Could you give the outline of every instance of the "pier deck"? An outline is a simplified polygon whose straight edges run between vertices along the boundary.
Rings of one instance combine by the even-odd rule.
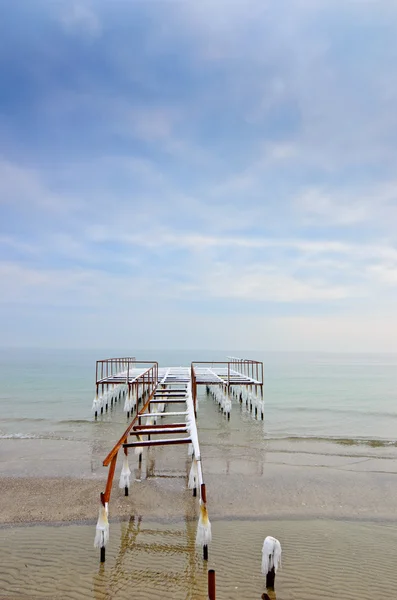
[[[125,400],[124,409],[130,422],[122,435],[104,460],[103,465],[109,468],[105,491],[100,494],[100,514],[97,526],[96,546],[100,549],[101,562],[105,562],[105,547],[109,538],[108,508],[119,450],[124,454],[119,486],[125,490],[125,496],[129,496],[130,476],[131,472],[128,463],[129,450],[134,449],[141,465],[144,448],[154,446],[189,445],[189,454],[193,457],[188,485],[200,502],[200,516],[197,529],[196,544],[202,547],[204,561],[208,561],[208,544],[211,540],[211,526],[208,518],[206,493],[196,420],[198,386],[205,386],[219,404],[223,412],[229,419],[233,396],[255,409],[256,418],[259,405],[263,420],[263,363],[247,359],[230,358],[226,361],[205,362],[201,361],[192,362],[190,367],[160,367],[156,361],[140,361],[130,357],[96,361],[96,395],[93,406],[96,419],[100,408],[101,413],[121,400]],[[209,571],[209,579],[211,592],[210,597],[215,597],[214,571]],[[161,418],[173,418],[171,423],[162,423]]]
[[[237,386],[246,385],[262,386],[263,382],[263,363],[245,360],[247,361],[203,362],[192,362],[191,367],[158,367],[157,384],[163,383],[167,385],[173,383],[188,383],[193,378],[197,385],[212,385],[221,384]],[[96,385],[111,385],[132,384],[140,380],[147,369],[147,365],[153,365],[153,361],[136,361],[136,359],[128,359],[128,364],[118,371],[112,372],[107,364],[107,360],[97,362],[96,377]]]

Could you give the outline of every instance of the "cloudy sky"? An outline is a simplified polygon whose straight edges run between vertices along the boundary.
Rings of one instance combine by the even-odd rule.
[[[73,347],[222,348],[292,350],[397,351],[397,3],[393,0],[45,0],[0,0],[0,345]]]

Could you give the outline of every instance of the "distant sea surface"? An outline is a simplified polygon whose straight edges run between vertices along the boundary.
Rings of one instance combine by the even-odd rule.
[[[107,442],[112,444],[127,421],[120,405],[111,417],[105,414],[100,423],[95,424],[91,410],[95,389],[95,360],[114,356],[134,356],[143,360],[157,360],[161,366],[189,365],[192,360],[225,360],[228,354],[264,361],[264,373],[265,418],[261,432],[264,439],[308,438],[346,443],[378,445],[395,445],[397,438],[397,355],[385,354],[268,353],[229,351],[181,351],[142,350],[133,349],[103,352],[87,350],[0,349],[0,439],[52,439]],[[254,421],[246,416],[238,421],[247,435]],[[232,413],[241,410],[239,403],[234,403]],[[208,426],[199,420],[199,428]]]

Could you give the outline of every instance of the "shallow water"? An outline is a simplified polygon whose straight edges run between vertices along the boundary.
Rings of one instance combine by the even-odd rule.
[[[265,419],[260,432],[263,439],[308,438],[339,440],[354,443],[392,444],[396,442],[397,418],[396,401],[397,393],[397,356],[388,354],[355,354],[246,353],[219,351],[138,351],[134,353],[140,357],[157,359],[161,366],[189,365],[191,360],[225,360],[227,354],[243,354],[265,362],[265,383],[264,388],[266,407]],[[95,360],[100,357],[97,351],[0,349],[0,408],[2,416],[0,424],[0,439],[48,439],[84,442],[95,448],[118,436],[127,421],[120,405],[111,415],[102,416],[97,424],[93,422],[91,408],[94,391]],[[240,427],[251,428],[252,418],[246,414]],[[109,351],[109,354],[130,355],[132,351]],[[203,420],[200,427],[212,426]]]
[[[397,413],[395,400],[397,396],[397,355],[372,354],[243,353],[236,351],[136,351],[135,356],[159,361],[160,366],[190,365],[191,360],[225,360],[227,354],[244,355],[264,362],[266,411],[263,435],[266,439],[293,437],[341,438],[355,441],[378,440],[392,443],[396,441]],[[111,438],[126,421],[121,409],[111,421],[107,415],[93,433],[91,407],[94,391],[95,360],[104,357],[96,351],[0,349],[0,410],[3,417],[0,426],[0,438],[44,438],[89,441]],[[130,355],[131,351],[108,351],[109,355]]]
[[[201,393],[198,414],[199,433],[210,502],[217,495],[218,516],[231,491],[241,497],[242,515],[258,514],[252,498],[265,498],[264,491],[269,490],[267,509],[272,515],[309,514],[355,514],[358,498],[361,512],[374,522],[315,520],[301,521],[275,520],[213,520],[213,543],[208,567],[217,569],[217,599],[259,599],[265,585],[260,570],[262,539],[269,534],[280,538],[284,551],[284,567],[277,577],[277,599],[302,600],[341,598],[355,600],[376,596],[385,600],[395,598],[396,577],[393,558],[397,539],[397,524],[376,522],[375,515],[394,515],[394,479],[397,472],[396,421],[397,359],[389,356],[313,356],[280,355],[251,357],[265,360],[266,420],[258,422],[245,406],[234,402],[230,421],[226,421],[211,398]],[[0,562],[0,598],[84,598],[105,599],[144,598],[206,599],[206,569],[194,546],[197,519],[189,513],[179,522],[140,520],[118,523],[111,518],[111,536],[105,568],[98,570],[98,553],[93,549],[94,525],[15,527],[1,529]],[[102,460],[126,427],[127,421],[120,404],[95,422],[90,412],[94,386],[92,377],[97,353],[35,352],[32,359],[21,351],[0,354],[1,372],[0,476],[42,476],[103,477],[108,471],[101,466]],[[180,449],[166,450],[156,448],[150,461],[145,453],[143,470],[152,469],[150,476],[176,477],[184,476],[186,456]],[[168,365],[186,364],[193,358],[223,359],[226,355],[154,353],[154,357]],[[221,476],[228,482],[226,496],[218,483]],[[156,479],[137,484],[155,486]]]
[[[117,600],[136,598],[151,600],[166,598],[177,600],[206,600],[207,568],[194,544],[196,523],[187,519],[176,522],[155,522],[142,518],[112,524],[110,541],[104,566],[98,565],[98,551],[93,548],[94,525],[84,525],[17,527],[1,529],[0,564],[1,598],[29,598]],[[397,572],[395,568],[395,549],[397,542],[397,524],[320,520],[313,521],[277,520],[226,520],[212,522],[214,543],[210,546],[208,567],[216,570],[217,600],[258,600],[264,590],[264,578],[260,573],[262,544],[265,536],[271,534],[280,539],[283,549],[283,565],[276,578],[276,596],[278,600],[330,600],[336,598],[347,600],[362,600],[370,597],[394,600],[397,583]]]

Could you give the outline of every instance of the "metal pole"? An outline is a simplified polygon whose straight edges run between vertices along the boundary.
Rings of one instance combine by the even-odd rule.
[[[215,570],[212,569],[208,571],[208,594],[209,600],[216,600],[216,593],[215,574]]]
[[[274,567],[267,573],[266,578],[266,588],[269,590],[274,590],[275,586],[275,571]]]

